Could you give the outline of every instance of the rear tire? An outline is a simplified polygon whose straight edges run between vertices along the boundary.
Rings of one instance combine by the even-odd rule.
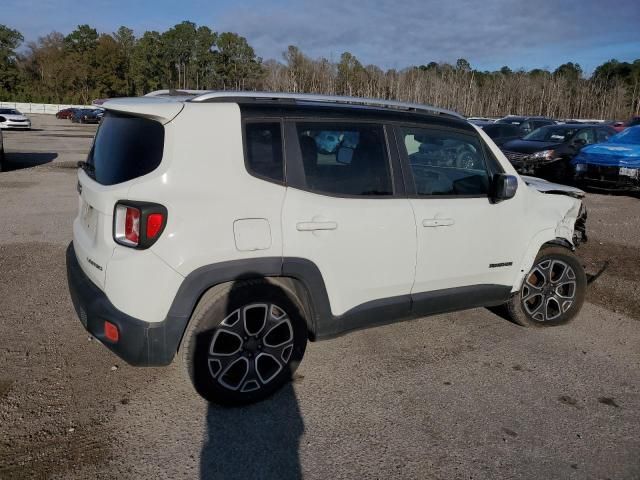
[[[215,287],[205,293],[195,309],[181,347],[183,368],[198,393],[210,402],[228,406],[249,404],[265,399],[289,381],[303,357],[307,342],[307,328],[300,304],[293,294],[265,280],[248,280]]]
[[[512,296],[510,300],[499,309],[510,320],[524,327],[547,327],[565,324],[572,320],[579,312],[584,302],[587,284],[586,275],[582,265],[576,256],[568,249],[561,247],[545,247],[539,252],[530,271],[525,277],[523,284],[519,292]]]

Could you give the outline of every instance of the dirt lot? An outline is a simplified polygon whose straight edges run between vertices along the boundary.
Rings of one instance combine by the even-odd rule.
[[[590,242],[578,251],[592,274],[607,260],[610,266],[589,289],[588,301],[579,318],[567,327],[527,331],[481,309],[382,327],[311,345],[294,383],[266,402],[244,409],[225,409],[209,406],[193,393],[176,365],[162,369],[137,369],[126,365],[95,341],[90,341],[73,312],[66,288],[64,250],[71,238],[71,223],[77,207],[74,164],[85,155],[95,128],[33,115],[35,131],[5,133],[10,171],[0,174],[0,479],[19,478],[93,479],[98,478],[272,478],[351,479],[355,478],[478,479],[511,478],[640,479],[640,199],[624,196],[588,195]]]

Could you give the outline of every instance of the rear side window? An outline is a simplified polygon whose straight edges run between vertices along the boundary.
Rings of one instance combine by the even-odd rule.
[[[281,127],[279,122],[252,122],[246,124],[245,128],[246,148],[246,161],[249,172],[259,177],[278,182],[283,182],[284,178],[283,164]]]
[[[419,196],[483,196],[488,194],[489,186],[489,173],[486,165],[482,146],[476,137],[449,131],[414,128],[400,128],[400,135],[407,154],[409,165],[413,175],[416,192]]]
[[[391,177],[384,133],[382,125],[360,124],[328,123],[300,123],[296,125],[306,184],[306,188],[314,192],[348,196],[388,196],[393,194]]]
[[[106,113],[97,132],[94,143],[89,155],[87,162],[89,166],[85,169],[92,178],[102,185],[112,185],[120,183],[148,174],[159,166],[162,160],[164,144],[164,126],[158,122],[144,118]]]

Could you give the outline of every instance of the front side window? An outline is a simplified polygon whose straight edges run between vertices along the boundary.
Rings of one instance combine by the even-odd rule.
[[[321,193],[349,196],[387,196],[393,194],[390,171],[383,128],[379,125],[328,123],[311,123],[299,122],[296,126],[304,173],[306,188]]]
[[[526,121],[527,122],[523,122],[520,126],[523,132],[528,133],[534,130],[534,125],[533,127],[532,122]]]
[[[414,179],[416,193],[421,196],[436,196],[441,195],[468,196],[487,195],[489,190],[489,175],[486,165],[482,147],[478,139],[473,136],[441,130],[432,130],[417,128],[400,128],[401,142],[405,147],[408,160]]]
[[[283,182],[284,178],[283,166],[282,143],[281,127],[279,122],[257,122],[255,123],[247,123],[245,127],[247,169],[253,174],[260,177],[279,182]]]
[[[595,143],[595,137],[593,129],[588,128],[586,129],[580,130],[575,136],[576,141],[578,139],[584,140],[586,144],[591,144]]]

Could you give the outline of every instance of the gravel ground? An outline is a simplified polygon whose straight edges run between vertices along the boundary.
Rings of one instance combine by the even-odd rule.
[[[90,341],[77,319],[67,293],[64,258],[77,205],[73,164],[84,157],[95,129],[35,114],[33,132],[9,132],[4,135],[11,170],[0,175],[0,479],[17,478],[93,479],[98,478],[271,478],[350,479],[354,478],[479,479],[510,478],[640,479],[640,199],[626,196],[588,195],[590,242],[578,250],[592,275],[608,262],[606,271],[591,285],[583,312],[571,325],[541,330],[522,329],[481,308],[382,327],[311,345],[293,383],[267,401],[244,409],[225,409],[209,406],[193,393],[176,365],[159,369],[129,367],[95,341]]]

